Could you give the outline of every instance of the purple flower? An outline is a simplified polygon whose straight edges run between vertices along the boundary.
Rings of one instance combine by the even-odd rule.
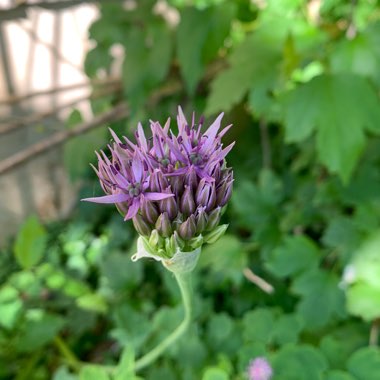
[[[122,160],[116,150],[111,149],[113,159],[113,164],[105,157],[104,161],[98,154],[99,164],[99,171],[97,171],[99,178],[103,184],[103,188],[109,195],[91,198],[86,198],[82,200],[98,203],[106,203],[127,204],[128,210],[125,216],[125,220],[132,219],[137,213],[144,202],[155,201],[161,200],[175,196],[172,194],[153,192],[149,192],[149,174],[144,168],[144,163],[139,152],[135,151],[129,163],[123,165]],[[100,173],[100,168],[102,168],[104,175]]]
[[[248,376],[249,380],[270,380],[273,374],[273,371],[270,365],[266,359],[262,357],[257,357],[257,358],[253,360],[249,363],[248,370]]]
[[[231,197],[233,178],[232,169],[226,167],[225,157],[235,144],[233,143],[224,148],[221,139],[229,129],[231,124],[220,131],[223,112],[202,134],[203,118],[197,124],[193,113],[191,125],[188,123],[180,107],[177,115],[178,135],[174,134],[170,127],[170,118],[162,127],[159,122],[151,121],[150,126],[152,137],[147,137],[140,122],[135,135],[135,143],[125,137],[121,139],[110,129],[114,141],[109,146],[110,158],[103,151],[97,153],[98,167],[94,169],[98,177],[102,188],[106,195],[83,200],[99,203],[114,203],[126,221],[133,218],[133,224],[140,235],[147,238],[146,243],[156,252],[163,252],[170,256],[177,247],[184,251],[193,249],[208,241],[208,235],[213,242],[226,228],[218,228],[222,209]]]

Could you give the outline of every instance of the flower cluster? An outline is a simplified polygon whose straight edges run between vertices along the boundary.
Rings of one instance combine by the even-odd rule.
[[[191,124],[188,123],[180,107],[177,115],[178,135],[174,134],[170,127],[170,118],[163,127],[157,122],[150,121],[152,136],[147,138],[140,123],[135,135],[136,139],[135,143],[125,137],[121,139],[111,130],[114,142],[108,147],[111,153],[110,159],[104,152],[97,153],[98,161],[98,168],[94,167],[104,191],[107,195],[83,200],[100,203],[114,203],[126,221],[131,218],[137,231],[150,251],[163,258],[170,258],[178,251],[190,251],[200,247],[203,243],[215,241],[225,230],[227,226],[219,226],[222,210],[230,198],[232,189],[233,173],[231,169],[226,167],[225,157],[232,148],[234,143],[224,148],[220,138],[231,128],[231,124],[220,131],[223,112],[203,134],[201,130],[204,122],[202,118],[196,123],[193,115]]]

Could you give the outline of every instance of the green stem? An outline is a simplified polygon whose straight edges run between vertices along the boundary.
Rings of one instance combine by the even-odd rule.
[[[166,338],[162,342],[149,352],[145,355],[136,361],[135,366],[135,370],[137,371],[147,366],[160,356],[163,352],[185,333],[191,323],[192,315],[191,278],[191,271],[186,273],[175,273],[175,276],[180,289],[181,294],[184,307],[184,311],[185,315],[183,320],[179,326]]]
[[[54,339],[54,342],[56,346],[62,355],[65,359],[68,365],[73,369],[77,371],[79,371],[82,365],[80,361],[70,349],[65,342],[61,337],[57,335]]]

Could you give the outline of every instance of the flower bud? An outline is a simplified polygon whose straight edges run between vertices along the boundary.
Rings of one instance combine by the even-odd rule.
[[[209,215],[208,218],[208,222],[206,228],[207,232],[208,231],[212,230],[219,224],[221,216],[221,211],[222,211],[221,207],[218,207],[212,211]]]
[[[142,217],[141,215],[137,214],[133,217],[132,221],[135,228],[139,235],[145,236],[149,236],[151,233],[151,229],[149,226]]]
[[[161,214],[160,214],[155,225],[156,228],[159,233],[164,237],[169,237],[172,233],[172,228],[171,223],[169,219],[168,214],[169,213],[165,212]]]
[[[198,210],[196,218],[196,233],[202,233],[206,228],[207,223],[208,221],[208,217],[205,211],[205,207],[198,207],[197,211]]]
[[[201,234],[189,240],[189,244],[191,248],[195,249],[201,247],[203,243],[203,237]]]
[[[191,215],[188,219],[179,226],[178,232],[179,236],[185,240],[189,240],[195,235],[196,231],[196,226],[195,219],[194,215]]]
[[[205,206],[206,207],[206,211],[208,211],[212,210],[215,204],[216,199],[215,182],[210,182],[208,181],[204,178],[202,178],[198,186],[196,193],[196,199],[197,205]]]
[[[172,189],[173,193],[178,197],[183,193],[184,185],[184,181],[182,176],[177,176],[175,175],[170,177],[170,182]]]
[[[178,207],[174,197],[169,197],[159,202],[159,206],[161,214],[162,213],[167,212],[168,216],[171,221],[175,219],[178,213]],[[170,187],[165,191],[171,193]]]
[[[222,207],[227,204],[231,196],[232,192],[233,177],[232,172],[228,172],[228,173],[222,180],[218,186],[216,192],[217,193],[216,198],[216,203],[217,205]]]
[[[181,212],[186,216],[193,214],[196,208],[196,206],[194,200],[193,193],[191,187],[185,185],[185,190],[181,198],[181,200],[180,204]]]
[[[152,192],[162,192],[166,190],[169,185],[168,181],[164,176],[161,170],[156,170],[150,175],[149,182],[150,188]]]
[[[174,231],[173,235],[172,236],[173,242],[178,249],[181,250],[185,247],[185,243],[184,242],[179,235],[177,231]]]
[[[145,199],[144,199],[142,203],[141,204],[141,213],[143,217],[148,223],[153,224],[155,223],[159,215],[156,207],[152,202]]]
[[[188,186],[195,191],[198,185],[198,178],[195,169],[191,166],[187,174],[186,175],[186,179],[185,181],[187,186]]]
[[[217,241],[225,232],[228,226],[228,224],[224,224],[216,228],[212,231],[206,235],[204,237],[204,241],[207,243],[211,244]]]
[[[155,228],[151,233],[149,239],[149,245],[155,249],[157,250],[157,249],[162,241],[162,239],[159,234],[157,230]]]

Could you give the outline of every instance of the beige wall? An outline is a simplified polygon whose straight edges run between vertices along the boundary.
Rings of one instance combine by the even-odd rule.
[[[27,13],[27,18],[1,22],[0,26],[3,39],[6,43],[9,75],[15,93],[10,93],[4,75],[4,56],[0,57],[0,103],[12,96],[19,96],[37,91],[84,82],[86,78],[82,70],[85,54],[89,47],[87,32],[89,26],[97,16],[97,8],[93,5],[82,5],[58,12],[39,9],[30,9]],[[35,213],[45,220],[62,216],[69,211],[75,201],[74,188],[69,182],[63,168],[61,151],[58,149],[43,155],[7,173],[0,176],[0,242],[15,232],[27,215]],[[46,137],[65,126],[59,119],[63,120],[71,109],[67,109],[41,123],[20,128],[10,133],[0,135],[0,160],[5,158]],[[12,104],[13,107],[0,105],[0,125],[7,122],[17,120],[27,115],[48,111],[89,94],[89,88],[84,87],[73,91],[62,92],[52,95],[35,97],[25,102]],[[78,105],[85,118],[91,118],[91,111],[87,101],[83,101]],[[10,1],[0,0],[0,8],[10,7]]]

